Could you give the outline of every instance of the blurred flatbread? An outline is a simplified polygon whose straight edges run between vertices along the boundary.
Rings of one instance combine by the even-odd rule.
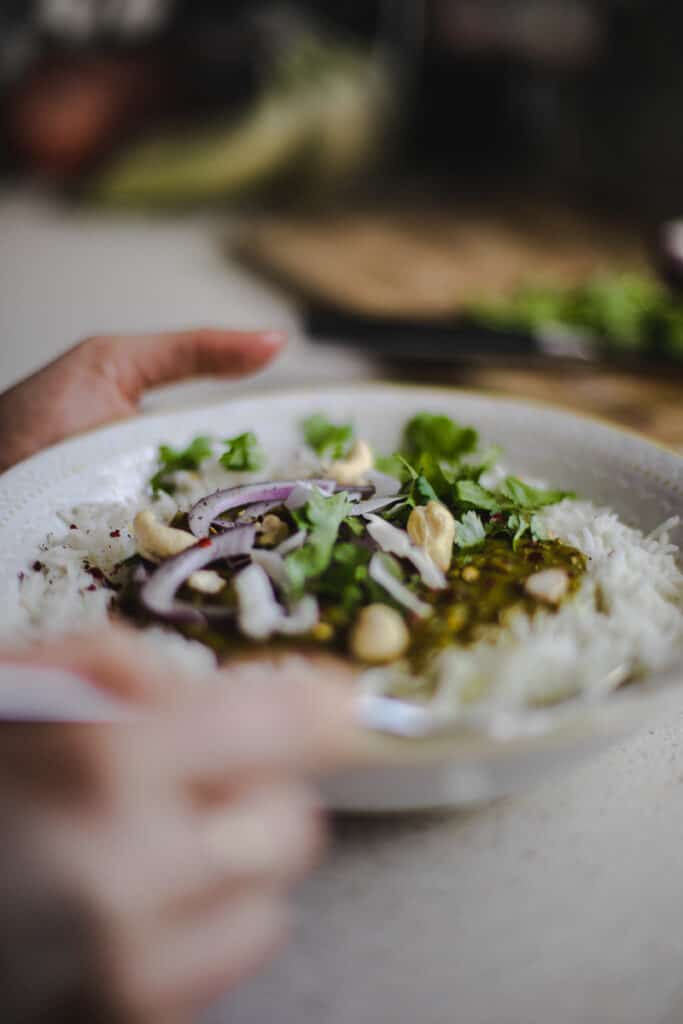
[[[510,212],[488,212],[484,210],[421,210],[410,207],[409,211],[340,213],[313,218],[285,217],[259,219],[248,227],[238,247],[239,254],[254,267],[277,279],[306,299],[361,315],[436,318],[455,314],[475,298],[507,293],[528,281],[572,285],[598,270],[641,266],[642,256],[638,242],[625,231],[595,223],[560,210],[519,206]]]

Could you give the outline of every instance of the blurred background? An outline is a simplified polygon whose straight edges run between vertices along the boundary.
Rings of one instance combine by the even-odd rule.
[[[680,59],[683,8],[654,0],[402,0],[278,3],[255,0],[0,0],[0,332],[0,385],[10,382],[85,333],[216,321],[241,326],[286,326],[296,338],[286,361],[273,372],[272,384],[378,376],[432,380],[550,398],[609,415],[683,447],[683,225],[683,64]]]

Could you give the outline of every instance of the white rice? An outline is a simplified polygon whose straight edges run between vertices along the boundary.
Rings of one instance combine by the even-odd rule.
[[[538,612],[532,619],[520,614],[498,631],[495,641],[482,640],[467,649],[455,648],[441,656],[441,699],[466,708],[477,707],[481,714],[551,702],[577,695],[592,699],[605,695],[626,678],[643,676],[669,666],[683,651],[683,573],[677,561],[678,549],[670,542],[668,532],[676,523],[671,520],[649,535],[623,524],[613,512],[584,501],[567,500],[544,511],[543,520],[550,531],[587,555],[587,570],[577,594],[556,612]],[[27,568],[20,590],[26,636],[98,626],[107,619],[112,592],[91,575],[92,566],[110,576],[118,564],[135,553],[131,524],[137,511],[150,503],[147,497],[138,502],[82,505],[63,516],[64,530],[48,536],[39,555],[40,567]],[[166,521],[212,489],[255,479],[247,475],[229,474],[214,464],[200,474],[176,474],[178,489],[173,500],[165,494],[154,504],[158,515]],[[202,646],[160,627],[147,631],[150,642],[188,669],[204,672],[214,656]],[[311,462],[286,467],[291,472],[316,473],[316,466]],[[394,670],[381,670],[379,675],[391,679]]]

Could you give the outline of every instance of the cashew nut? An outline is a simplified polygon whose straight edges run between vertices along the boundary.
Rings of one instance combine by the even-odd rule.
[[[431,500],[426,506],[419,506],[413,509],[408,519],[407,531],[413,543],[424,549],[438,567],[445,572],[450,568],[452,558],[455,535],[455,519],[443,503]]]
[[[558,568],[551,568],[537,572],[528,578],[524,585],[527,593],[534,598],[552,605],[559,605],[567,593],[569,586],[569,578],[565,570]]]
[[[410,641],[409,631],[401,615],[395,609],[380,603],[365,606],[359,614],[350,636],[350,648],[353,655],[363,661],[379,664],[396,660],[406,651]]]
[[[262,546],[273,546],[278,544],[285,540],[289,534],[289,530],[287,524],[275,514],[268,514],[263,519],[260,527],[259,536],[259,544]]]
[[[366,475],[374,466],[374,457],[371,449],[366,441],[359,440],[354,445],[346,459],[333,462],[329,468],[327,476],[342,485],[349,485],[365,483]]]
[[[159,522],[151,509],[146,509],[137,514],[134,521],[134,531],[139,553],[149,561],[158,562],[181,553],[197,543],[197,539],[189,532],[168,526]],[[210,570],[202,570],[192,574],[187,581],[191,588],[205,594],[215,594],[224,588],[225,582],[218,574]]]

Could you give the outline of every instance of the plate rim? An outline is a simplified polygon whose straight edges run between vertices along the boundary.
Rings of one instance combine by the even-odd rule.
[[[220,408],[232,401],[238,403],[277,396],[283,398],[307,397],[327,393],[352,392],[356,390],[391,390],[430,391],[475,398],[483,398],[498,403],[535,408],[591,424],[613,434],[624,436],[673,457],[683,465],[683,452],[640,431],[596,414],[578,410],[560,403],[497,392],[493,389],[463,388],[447,384],[378,380],[351,381],[346,384],[309,384],[293,387],[274,386],[240,394],[230,392],[221,397],[213,395],[204,403],[195,396],[193,400],[159,409],[140,409],[131,416],[87,430],[48,446],[20,461],[0,475],[0,490],[18,474],[35,461],[75,449],[83,442],[144,422],[149,423],[172,416]]]

